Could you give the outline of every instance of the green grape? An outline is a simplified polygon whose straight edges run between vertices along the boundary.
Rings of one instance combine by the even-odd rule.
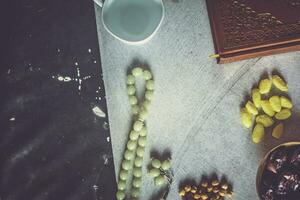
[[[133,170],[133,176],[136,177],[141,177],[142,175],[142,169],[139,167],[134,167]]]
[[[127,76],[127,83],[128,85],[132,85],[135,84],[135,77],[134,76],[130,74],[130,75]]]
[[[141,178],[134,177],[133,180],[133,182],[132,183],[135,188],[140,188],[141,184]]]
[[[120,180],[118,183],[118,190],[125,190],[126,186],[126,181],[124,180]]]
[[[132,160],[134,157],[134,152],[131,150],[126,150],[124,154],[125,159],[128,160]]]
[[[132,139],[134,141],[138,139],[139,135],[139,133],[133,130],[130,132],[130,136],[129,136],[131,141]]]
[[[150,101],[146,99],[147,100],[144,100],[143,104],[142,102],[142,107],[146,109],[146,110],[150,110],[149,109],[151,102]]]
[[[140,108],[139,114],[139,118],[143,120],[145,120],[146,119],[148,115],[148,111],[144,108],[142,108],[141,110]]]
[[[127,91],[128,95],[134,95],[136,91],[135,87],[132,85],[130,85],[127,87]]]
[[[136,96],[130,95],[129,98],[129,103],[132,105],[136,105],[138,101]]]
[[[129,140],[127,144],[127,149],[131,150],[135,150],[137,146],[137,145],[136,141],[130,140]]]
[[[143,163],[143,158],[141,157],[136,157],[135,162],[134,160],[134,165],[137,167],[141,167]]]
[[[164,184],[165,183],[165,179],[163,175],[158,175],[160,176],[155,177],[154,182],[156,186],[160,186]]]
[[[154,81],[153,80],[149,80],[147,81],[146,82],[146,89],[151,91],[154,90]]]
[[[144,125],[143,122],[139,121],[135,121],[133,128],[134,130],[138,132],[142,130],[140,129],[142,129]]]
[[[147,135],[147,131],[146,127],[143,127],[141,131],[139,132],[140,136],[144,136],[143,137]]]
[[[152,75],[150,71],[148,70],[144,70],[143,72],[143,76],[146,81],[151,79],[152,77]]]
[[[138,146],[137,149],[136,153],[138,157],[143,157],[144,156],[145,148],[140,146]]]
[[[161,161],[157,159],[152,159],[151,161],[151,165],[155,168],[159,169],[161,166]]]
[[[139,109],[140,109],[138,105],[134,104],[136,105],[132,105],[132,112],[135,116],[136,115],[139,113]]]
[[[138,145],[144,147],[145,147],[147,141],[145,136],[143,137],[139,137],[138,141]]]
[[[131,164],[130,161],[126,160],[123,160],[122,163],[122,169],[127,170],[129,170],[131,168]]]
[[[153,96],[153,91],[151,91],[147,90],[145,93],[145,98],[150,101],[152,100]]]
[[[131,193],[132,197],[137,198],[140,196],[140,192],[139,188],[134,188],[136,187],[132,188],[132,189]]]
[[[165,160],[164,160],[161,165],[161,168],[164,170],[169,170],[171,167],[171,163],[169,159]]]
[[[160,174],[160,170],[157,168],[152,168],[152,170],[151,168],[149,172],[150,176],[152,176],[154,178],[159,176]]]
[[[116,193],[117,200],[121,200],[125,199],[125,192],[121,190],[117,190],[119,191]]]
[[[120,174],[119,175],[120,179],[126,181],[128,176],[128,171],[123,169],[121,171],[120,169]]]
[[[143,69],[139,67],[136,67],[132,69],[132,75],[136,77],[142,75],[143,73]]]

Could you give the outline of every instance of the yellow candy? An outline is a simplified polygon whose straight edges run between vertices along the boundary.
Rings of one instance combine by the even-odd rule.
[[[279,120],[284,120],[290,117],[291,115],[291,111],[288,109],[283,109],[275,115],[275,118]]]
[[[261,141],[263,138],[265,134],[264,127],[262,124],[258,123],[257,123],[253,130],[252,137],[252,139],[254,143],[258,143],[261,142]]]
[[[246,106],[245,106],[248,112],[254,115],[257,115],[258,113],[258,111],[254,104],[250,101],[249,100],[246,104]]]
[[[264,115],[258,115],[256,118],[256,123],[260,123],[265,127],[269,127],[273,125],[274,123],[273,119],[267,115],[263,114]]]
[[[261,106],[261,95],[259,91],[259,89],[253,89],[252,92],[252,98],[254,105],[258,108],[262,107]]]
[[[277,88],[282,91],[286,91],[284,92],[288,91],[288,87],[287,85],[280,76],[276,75],[273,75],[272,77],[272,81],[276,88]]]
[[[272,96],[269,100],[271,106],[275,112],[280,112],[281,108],[281,101],[279,97],[280,96]]]
[[[181,197],[185,196],[186,193],[184,189],[182,189],[179,193],[179,194]]]
[[[248,112],[245,108],[242,108],[241,111],[241,120],[243,124],[246,128],[250,128],[252,125],[252,114]]]
[[[269,101],[267,100],[262,100],[261,103],[262,108],[265,113],[271,117],[272,117],[276,114],[275,113]]]
[[[291,109],[293,106],[292,102],[290,102],[292,101],[287,98],[283,96],[280,97],[281,105],[282,107]]]
[[[186,192],[190,192],[192,188],[190,185],[188,185],[184,187],[184,189]]]
[[[278,139],[282,136],[284,127],[282,123],[279,124],[275,127],[274,128],[272,132],[272,135],[273,137]]]
[[[269,92],[271,88],[272,84],[272,82],[268,79],[264,79],[260,81],[259,86],[259,91],[261,94],[265,94]]]

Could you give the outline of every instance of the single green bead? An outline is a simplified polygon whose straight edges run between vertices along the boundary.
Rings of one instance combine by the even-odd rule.
[[[169,170],[171,167],[171,163],[169,159],[162,161],[161,166],[162,169],[165,170]]]
[[[135,121],[133,128],[135,131],[140,132],[142,129],[144,125],[143,122],[139,121]]]
[[[150,71],[148,70],[144,70],[143,72],[143,76],[146,81],[151,79],[152,77],[152,75]]]
[[[133,140],[134,141],[138,139],[140,133],[133,130],[130,132],[129,138],[130,136],[130,140]]]
[[[165,179],[163,175],[160,175],[154,178],[154,182],[156,186],[160,186],[164,184],[165,183]]]
[[[122,164],[122,169],[126,170],[130,170],[131,166],[131,165],[130,161],[126,160],[123,160],[121,166]]]
[[[148,111],[144,108],[142,108],[139,112],[139,117],[141,120],[145,120],[148,116]]]
[[[151,104],[152,103],[148,100],[146,98],[142,104],[142,107],[146,109],[147,110],[149,110],[149,108]]]
[[[132,185],[136,188],[140,188],[141,184],[142,180],[141,182],[141,178],[135,177],[133,179]]]
[[[149,80],[147,81],[146,82],[146,89],[151,91],[154,90],[154,81],[153,80]]]
[[[131,150],[135,150],[137,146],[137,142],[133,140],[129,140],[127,144],[127,149]]]
[[[142,137],[147,135],[147,130],[145,126],[144,126],[140,132],[139,133],[140,137],[141,135]]]
[[[116,194],[117,200],[124,200],[125,198],[125,191],[121,190],[118,190]]]
[[[127,91],[128,95],[134,95],[136,91],[135,87],[132,85],[130,85],[127,87]]]
[[[161,166],[161,161],[157,159],[153,159],[151,160],[151,164],[154,168],[158,168],[158,170]]]
[[[159,176],[160,174],[160,170],[157,168],[152,168],[152,170],[151,168],[149,172],[150,176],[152,176],[154,178]]]
[[[143,69],[139,67],[136,67],[132,69],[132,75],[136,77],[139,76],[141,76],[143,73]]]
[[[123,169],[119,171],[121,172],[119,174],[120,180],[126,181],[128,177],[128,171]]]
[[[153,96],[153,91],[147,90],[145,93],[145,98],[150,101],[152,100]]]
[[[133,187],[131,192],[131,196],[134,198],[138,198],[140,195],[140,189],[138,188]]]
[[[143,161],[143,157],[141,157],[137,156],[134,162],[134,166],[138,167],[142,167]]]
[[[133,159],[134,157],[134,151],[130,150],[126,149],[128,150],[125,150],[124,156],[126,160],[130,160],[129,161]]]
[[[142,168],[138,167],[134,167],[133,170],[133,176],[136,177],[141,177],[142,175]]]
[[[138,105],[136,104],[134,105],[132,105],[132,112],[135,116],[136,115],[139,113],[139,109],[140,109]]]
[[[118,185],[118,190],[125,190],[126,188],[126,181],[124,180],[119,180]]]
[[[129,98],[129,103],[132,105],[136,105],[138,101],[136,96],[130,95]]]
[[[127,83],[128,85],[132,85],[135,84],[135,77],[134,76],[130,74],[130,75],[127,76]]]
[[[136,152],[137,156],[139,157],[143,157],[144,156],[145,148],[145,147],[138,146]]]
[[[144,147],[145,147],[147,142],[147,138],[145,136],[141,137],[143,136],[139,137],[138,141],[138,145]]]

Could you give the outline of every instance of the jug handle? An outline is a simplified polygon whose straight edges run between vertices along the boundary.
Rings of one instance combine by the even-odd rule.
[[[104,0],[93,0],[96,4],[102,8],[103,6]]]

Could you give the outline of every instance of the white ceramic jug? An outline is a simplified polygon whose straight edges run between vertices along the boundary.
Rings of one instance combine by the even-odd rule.
[[[162,0],[105,0],[104,2],[100,0],[94,0],[98,5],[102,7],[102,21],[106,29],[110,34],[124,42],[132,44],[139,44],[148,40],[152,37],[159,27],[163,19],[164,15],[164,8]]]

